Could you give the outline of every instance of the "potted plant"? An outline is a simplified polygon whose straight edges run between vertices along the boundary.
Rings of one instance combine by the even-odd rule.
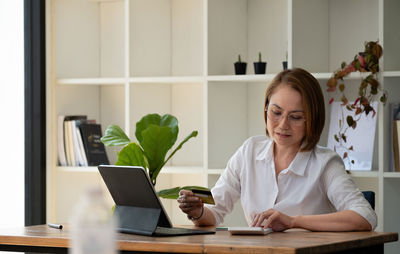
[[[286,56],[285,61],[282,61],[283,70],[287,70],[288,60],[288,53],[286,50]]]
[[[378,79],[379,65],[379,59],[382,55],[383,49],[377,42],[371,41],[365,43],[365,47],[364,51],[357,54],[349,65],[343,62],[340,69],[334,72],[332,77],[327,81],[327,91],[332,93],[336,91],[337,87],[339,88],[342,105],[342,113],[343,119],[339,119],[339,133],[334,134],[334,138],[338,145],[334,147],[340,147],[344,151],[341,158],[349,160],[348,154],[355,149],[351,144],[347,144],[347,137],[346,133],[349,128],[355,129],[357,127],[357,123],[363,114],[367,115],[372,112],[372,117],[374,117],[376,113],[371,103],[376,100],[376,96],[380,95],[380,102],[386,103],[387,99],[387,93],[381,89]],[[350,103],[345,93],[345,87],[344,78],[353,72],[370,72],[370,74],[361,79],[358,96],[353,103]],[[344,110],[350,111],[354,112],[355,117],[348,115],[344,120]],[[330,98],[329,105],[333,102],[335,98]],[[353,159],[349,163],[354,164]]]
[[[254,62],[254,68],[255,74],[265,74],[266,72],[266,64],[267,64],[266,62],[262,62],[262,59],[261,52],[259,52],[259,60],[258,62]]]
[[[136,128],[135,135],[138,143],[132,142],[120,127],[116,125],[110,125],[106,130],[104,135],[100,140],[107,146],[123,146],[118,155],[116,165],[141,166],[145,169],[154,186],[156,182],[157,177],[164,166],[175,153],[182,148],[183,144],[193,137],[197,137],[198,131],[193,131],[166,157],[167,153],[174,145],[177,139],[179,130],[178,125],[178,120],[173,116],[169,114],[161,116],[157,114],[148,114],[136,123]],[[176,199],[180,190],[185,189],[191,190],[192,188],[209,190],[207,188],[196,186],[186,186],[184,187],[178,187],[158,192],[160,197],[167,198]]]
[[[238,56],[238,61],[234,63],[235,73],[237,75],[244,75],[246,74],[246,70],[247,64],[246,62],[242,62],[241,59],[240,53]]]

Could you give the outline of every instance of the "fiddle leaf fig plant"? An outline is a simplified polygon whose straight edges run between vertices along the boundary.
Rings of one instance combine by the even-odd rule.
[[[364,51],[358,53],[350,64],[342,63],[340,69],[334,72],[332,77],[327,81],[327,92],[335,93],[339,87],[342,113],[342,119],[339,119],[339,132],[334,134],[334,138],[340,148],[345,149],[341,157],[345,160],[349,160],[349,154],[355,149],[352,144],[347,144],[347,137],[346,133],[349,128],[355,129],[357,127],[357,123],[363,114],[367,115],[372,112],[372,117],[374,117],[376,113],[371,104],[375,101],[377,96],[379,96],[379,101],[385,104],[387,100],[387,95],[386,91],[383,91],[378,80],[379,64],[379,60],[383,52],[382,48],[377,41],[370,41],[365,43],[365,47]],[[344,78],[353,72],[369,72],[369,74],[362,78],[359,86],[357,98],[351,103],[345,93],[345,85]],[[349,114],[344,120],[344,110],[350,111],[354,113],[354,117]],[[330,98],[329,105],[333,102],[335,98]],[[351,164],[355,164],[353,160],[350,160]]]
[[[155,186],[157,177],[164,166],[172,157],[190,139],[198,135],[198,131],[193,131],[167,156],[168,151],[173,147],[177,140],[179,130],[178,125],[178,120],[174,116],[167,114],[161,116],[157,114],[148,114],[136,123],[136,128],[135,135],[138,143],[132,142],[122,129],[116,125],[111,125],[106,129],[105,134],[101,139],[105,146],[124,146],[118,154],[118,158],[115,165],[142,166],[146,171],[153,184]],[[190,190],[194,188],[199,189],[207,189],[207,188],[196,186],[186,186],[182,187],[177,187],[157,192],[160,197],[176,199],[180,190],[185,189]]]

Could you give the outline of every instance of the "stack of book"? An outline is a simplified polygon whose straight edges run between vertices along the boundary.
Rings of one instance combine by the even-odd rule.
[[[103,164],[110,164],[103,144],[100,139],[102,138],[101,125],[96,123],[95,120],[88,120],[86,115],[72,115],[68,116],[60,115],[58,118],[58,162],[60,166],[95,166]]]
[[[396,104],[392,105],[393,128],[393,153],[394,171],[396,172],[400,172],[400,104]]]

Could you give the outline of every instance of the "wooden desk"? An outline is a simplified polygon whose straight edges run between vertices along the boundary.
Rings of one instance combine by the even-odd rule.
[[[124,234],[118,234],[118,246],[122,253],[129,252],[143,252],[208,253],[283,253],[287,254],[294,253],[383,253],[383,245],[384,243],[398,240],[398,233],[370,232],[342,232],[338,233],[328,232],[317,232],[301,231],[297,230],[278,233],[273,233],[263,236],[232,236],[226,231],[219,231],[214,235],[205,235],[170,237],[152,237]],[[45,252],[67,253],[68,250],[70,233],[68,226],[61,230],[50,228],[45,225],[24,227],[13,229],[0,229],[0,251],[22,251]]]

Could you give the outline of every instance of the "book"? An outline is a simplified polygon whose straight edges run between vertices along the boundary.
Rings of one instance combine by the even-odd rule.
[[[76,162],[77,166],[88,166],[86,156],[83,145],[82,141],[82,137],[79,128],[79,126],[82,121],[87,121],[86,120],[79,120],[72,120],[71,123],[71,128],[73,139],[73,146],[76,159]]]
[[[57,148],[58,161],[58,165],[63,166],[67,166],[67,161],[65,152],[64,135],[64,120],[65,116],[64,115],[60,115],[58,116],[57,133],[57,139],[58,143]]]
[[[79,127],[82,135],[83,145],[85,149],[86,154],[87,162],[89,166],[108,165],[109,161],[106,153],[104,145],[101,141],[102,133],[100,124],[86,123],[81,123]]]
[[[394,170],[392,171],[399,172],[400,172],[400,104],[390,104],[391,120],[392,121],[390,133],[392,134],[390,141],[391,142],[392,154],[392,158],[390,161],[391,163],[390,168]]]
[[[82,160],[79,153],[78,149],[76,148],[78,143],[77,142],[76,132],[75,128],[76,124],[75,121],[78,120],[86,120],[88,116],[82,115],[70,115],[64,117],[64,144],[65,154],[68,167],[69,166],[79,166]]]
[[[82,158],[81,165],[82,166],[88,166],[87,158],[86,156],[85,149],[84,149],[82,137],[81,132],[79,128],[78,123],[76,125],[76,133],[78,145],[78,149],[80,154],[81,160]]]
[[[396,172],[400,172],[400,160],[399,162],[400,156],[400,152],[399,147],[400,139],[399,141],[400,135],[400,120],[393,120],[393,153],[394,167],[394,171]]]
[[[353,151],[348,152],[348,159],[344,160],[346,169],[355,170],[372,170],[372,162],[374,147],[376,124],[379,112],[378,111],[378,102],[371,102],[371,106],[375,109],[376,115],[372,118],[372,111],[369,115],[362,114],[360,119],[357,123],[357,129],[349,128],[346,133],[347,137],[347,142],[344,144],[348,147],[353,146]],[[333,102],[331,105],[331,109],[329,130],[328,139],[328,147],[336,151],[343,159],[343,155],[346,150],[340,147],[334,138],[334,135],[338,133],[340,128],[339,123],[339,119],[342,119],[342,109],[341,102]],[[344,120],[348,115],[352,115],[355,119],[355,111],[349,111],[345,108],[343,108]],[[354,164],[350,163],[353,159]]]

